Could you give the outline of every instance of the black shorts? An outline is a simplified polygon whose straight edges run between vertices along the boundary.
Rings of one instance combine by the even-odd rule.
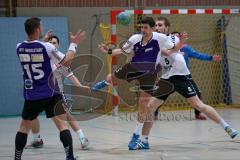
[[[157,76],[157,72],[152,71],[150,70],[146,71],[145,68],[152,68],[151,63],[140,64],[138,64],[142,66],[140,68],[136,67],[136,64],[126,63],[128,64],[126,64],[115,71],[114,74],[118,79],[126,80],[126,81],[130,82],[134,80],[137,80],[139,83],[141,89],[145,91],[147,90],[151,90],[153,87],[156,81]]]
[[[44,111],[45,111],[47,119],[48,118],[52,118],[52,117],[66,113],[64,105],[63,106],[62,96],[58,94],[52,97],[44,99],[36,100],[25,100],[24,105],[24,107],[22,113],[22,118],[25,120],[32,120],[36,119],[39,114]]]
[[[174,87],[174,89],[170,93],[163,96],[158,96],[157,98],[162,100],[166,100],[168,97],[170,95],[176,91],[177,92],[181,95],[186,98],[189,98],[197,95],[199,91],[200,94],[200,92],[197,86],[197,85],[193,80],[191,76],[192,75],[176,75],[174,76],[173,76],[168,79],[164,79],[164,81],[167,81],[171,83]]]
[[[192,78],[191,73],[190,75],[186,75],[188,79],[192,84],[196,92],[196,93],[201,100],[201,92],[198,86]]]

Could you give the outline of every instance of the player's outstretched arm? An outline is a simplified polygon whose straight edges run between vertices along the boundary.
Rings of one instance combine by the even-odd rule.
[[[176,43],[174,47],[175,48],[169,49],[167,49],[163,48],[161,52],[162,52],[163,55],[168,56],[179,51],[184,45],[185,43],[188,38],[188,36],[186,32],[184,32],[180,35],[179,39],[179,43]]]
[[[70,80],[71,80],[72,84],[75,86],[84,88],[90,91],[90,87],[85,85],[82,85],[78,79],[75,75],[71,75],[71,76],[67,78]]]
[[[112,50],[108,48],[105,44],[102,43],[98,45],[99,50],[103,53],[107,54],[111,54],[113,56],[119,55],[124,53],[122,51],[121,49],[114,49]]]
[[[205,53],[202,53],[198,52],[195,50],[189,45],[185,45],[181,50],[182,52],[187,53],[190,58],[194,58],[196,59],[208,61],[212,61],[213,58],[214,57]]]
[[[119,55],[123,54],[128,55],[133,51],[134,45],[138,41],[140,36],[137,34],[136,34],[132,36],[126,41],[124,41],[119,44],[119,48],[115,49],[108,48],[105,44],[101,43],[103,44],[98,45],[99,50],[104,53],[107,54],[111,54],[113,56]]]
[[[71,81],[74,86],[80,87],[90,90],[90,87],[88,86],[82,85],[78,79],[73,73],[70,68],[70,67],[59,65],[57,69],[57,72],[61,74],[62,76],[66,77]]]
[[[72,34],[70,31],[70,36],[71,42],[67,53],[66,54],[66,55],[62,61],[59,63],[62,65],[68,65],[71,60],[73,59],[76,52],[76,49],[79,43],[86,38],[86,32],[84,31],[79,30],[76,34]]]
[[[205,53],[198,52],[189,45],[184,45],[184,47],[180,50],[183,52],[188,54],[190,58],[193,58],[198,59],[204,61],[214,61],[218,62],[221,61],[221,56],[216,54],[217,55],[209,55]]]

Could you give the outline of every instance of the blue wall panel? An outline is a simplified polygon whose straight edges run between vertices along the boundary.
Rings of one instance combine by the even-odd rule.
[[[22,109],[24,100],[23,97],[23,89],[22,70],[16,54],[16,44],[23,41],[27,38],[24,28],[24,21],[28,18],[24,17],[18,17],[16,18],[0,18],[0,72],[1,76],[0,79],[0,116],[18,115],[21,114]],[[68,44],[68,27],[67,18],[63,17],[40,17],[42,20],[44,28],[44,33],[50,29],[54,29],[54,34],[58,35],[60,39],[60,49],[63,53],[67,50]]]

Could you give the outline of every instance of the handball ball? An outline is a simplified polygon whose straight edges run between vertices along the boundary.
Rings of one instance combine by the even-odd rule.
[[[131,21],[131,17],[129,13],[125,12],[122,12],[117,15],[117,20],[118,24],[125,25],[129,25],[130,21]]]

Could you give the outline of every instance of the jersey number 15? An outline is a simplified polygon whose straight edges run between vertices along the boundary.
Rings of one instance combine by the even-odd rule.
[[[38,80],[44,77],[44,73],[42,69],[41,70],[42,66],[42,63],[37,63],[39,64],[26,64],[23,66],[26,71],[28,78],[31,79]],[[39,74],[32,77],[31,71],[30,70],[30,66],[33,73],[36,73]]]

